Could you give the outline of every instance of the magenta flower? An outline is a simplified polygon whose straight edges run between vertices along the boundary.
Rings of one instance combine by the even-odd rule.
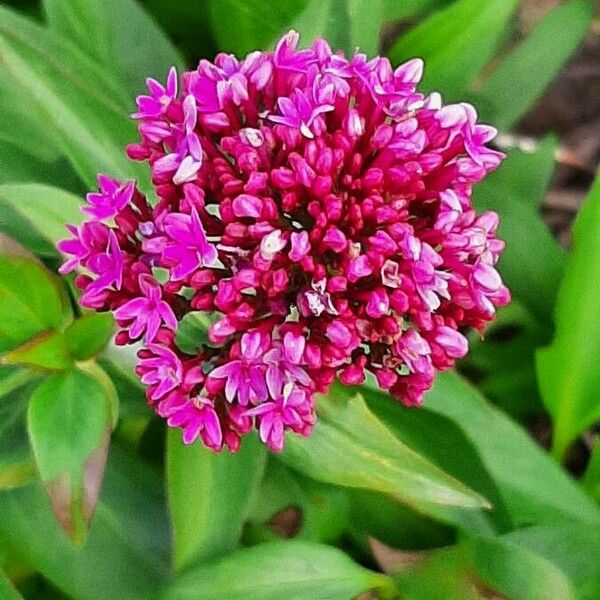
[[[266,375],[266,381],[271,397],[276,399],[280,397],[287,399],[294,389],[310,388],[312,382],[302,365],[306,339],[290,331],[285,334],[283,339],[264,355],[264,363],[268,365]]]
[[[86,268],[97,277],[91,281],[82,295],[81,300],[82,305],[92,308],[96,308],[96,300],[100,294],[109,289],[120,290],[123,278],[123,255],[121,250],[115,233],[111,230],[108,235],[108,242],[106,250],[102,252],[98,252],[90,255],[85,264]]]
[[[284,433],[287,428],[301,435],[308,435],[314,423],[313,401],[311,395],[300,389],[293,389],[286,398],[280,397],[276,400],[265,402],[255,408],[249,410],[244,414],[256,418],[261,440],[276,452],[280,452],[284,445]]]
[[[108,230],[105,225],[93,221],[91,222],[84,222],[79,228],[69,224],[66,227],[73,237],[58,242],[57,247],[63,254],[72,255],[60,268],[59,273],[66,274],[84,265],[92,253],[106,247],[108,240]]]
[[[110,219],[116,215],[131,202],[135,188],[135,182],[131,181],[121,182],[103,174],[99,174],[97,177],[100,193],[90,193],[86,195],[87,202],[91,205],[82,207],[83,212],[88,214],[98,220]]]
[[[178,326],[177,318],[170,305],[165,301],[161,299],[162,295],[161,287],[157,283],[152,276],[142,274],[139,278],[139,286],[143,296],[134,298],[115,310],[114,314],[117,321],[133,321],[129,328],[129,334],[133,340],[145,333],[144,339],[146,343],[152,343],[162,323],[171,330],[176,330]]]
[[[232,402],[236,399],[242,405],[257,404],[267,399],[268,395],[265,377],[265,369],[262,363],[262,358],[265,348],[263,336],[257,331],[242,335],[240,343],[240,358],[227,363],[215,369],[209,374],[212,379],[226,379],[225,394],[227,401]]]
[[[182,364],[175,352],[159,344],[151,344],[147,347],[152,356],[141,359],[137,367],[137,371],[143,384],[149,386],[149,393],[151,400],[155,400],[159,399],[176,388],[183,381],[183,369]]]
[[[217,451],[221,449],[223,441],[223,433],[219,419],[212,402],[208,398],[199,396],[190,399],[185,395],[174,392],[159,402],[157,409],[158,414],[165,418],[169,426],[182,428],[183,432],[182,440],[186,444],[192,444],[199,436],[207,447]]]
[[[138,111],[131,116],[136,119],[152,119],[162,117],[175,99],[177,95],[177,73],[174,66],[169,71],[166,86],[164,86],[151,77],[146,80],[146,84],[150,92],[151,96],[142,95],[137,98]]]
[[[206,233],[196,209],[192,208],[191,214],[171,213],[165,218],[164,227],[165,231],[171,240],[166,246],[163,252],[164,260],[173,265],[171,276],[174,281],[182,280],[200,266],[209,267],[214,266],[218,256],[215,246],[207,241]]]
[[[347,385],[361,384],[370,372],[380,386],[406,405],[420,405],[438,372],[449,368],[468,351],[467,328],[482,329],[511,298],[495,267],[505,245],[496,237],[498,218],[492,211],[477,215],[471,203],[472,188],[499,165],[503,155],[489,146],[496,129],[478,122],[474,107],[463,103],[444,106],[440,94],[425,95],[417,89],[425,66],[418,58],[393,68],[388,59],[357,53],[348,58],[320,40],[299,51],[299,34],[291,31],[278,42],[274,52],[253,52],[242,59],[223,53],[182,75],[179,91],[175,71],[171,69],[165,86],[148,79],[149,94],[137,98],[140,141],[128,147],[129,158],[149,163],[156,197],[146,198],[132,183],[99,176],[100,192],[88,195],[87,224],[68,228],[72,238],[58,243],[67,258],[60,272],[79,271],[75,281],[85,306],[114,312],[120,327],[115,342],[126,345],[144,338],[137,369],[152,408],[172,426],[181,428],[186,444],[198,439],[210,449],[236,451],[244,435],[254,428],[273,451],[282,450],[287,430],[306,437],[314,427],[316,393],[326,393],[336,379]],[[179,321],[191,313],[211,313],[208,341],[184,352],[175,336]]]
[[[299,130],[305,137],[310,139],[314,138],[314,133],[311,127],[318,116],[334,110],[334,106],[325,102],[321,103],[310,97],[300,90],[294,90],[291,97],[285,97],[279,98],[278,103],[279,114],[273,114],[269,116],[270,120]]]

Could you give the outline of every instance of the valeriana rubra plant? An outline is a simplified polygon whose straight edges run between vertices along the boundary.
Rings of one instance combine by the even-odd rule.
[[[420,405],[438,370],[448,369],[468,351],[465,328],[481,329],[511,297],[494,267],[505,244],[495,237],[499,218],[492,211],[476,214],[471,204],[471,188],[499,165],[504,155],[486,146],[496,133],[493,127],[478,124],[475,109],[467,103],[443,105],[439,93],[425,95],[417,90],[424,64],[416,58],[393,70],[387,58],[337,54],[320,38],[309,49],[297,50],[299,35],[292,30],[280,40],[274,52],[252,52],[243,61],[224,53],[179,77],[172,68],[165,86],[149,78],[149,94],[137,99],[140,142],[127,147],[130,159],[148,162],[157,199],[145,197],[133,181],[118,181],[107,175],[98,175],[99,192],[87,195],[86,223],[68,227],[73,237],[58,244],[69,258],[60,271],[81,270],[76,279],[83,307],[112,312],[120,325],[117,344],[141,343],[137,373],[147,390],[148,401],[170,426],[182,428],[185,444],[200,438],[208,448],[238,450],[242,436],[256,427],[263,442],[276,452],[283,449],[286,429],[307,437],[315,424],[315,394],[326,393],[335,378],[345,384],[359,384],[372,372],[379,386],[405,405]],[[191,310],[214,314],[206,342],[192,355],[182,351],[175,341],[178,324]]]

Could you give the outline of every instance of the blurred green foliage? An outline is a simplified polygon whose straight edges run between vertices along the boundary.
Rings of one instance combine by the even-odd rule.
[[[148,188],[148,174],[126,158],[122,146],[135,139],[135,127],[127,117],[147,75],[163,80],[170,65],[192,65],[220,51],[242,53],[269,48],[284,31],[296,27],[306,45],[319,34],[344,51],[387,52],[394,64],[417,55],[426,59],[425,90],[441,90],[447,100],[471,99],[486,120],[507,133],[533,105],[579,45],[593,17],[591,1],[569,0],[546,14],[528,37],[514,44],[515,0],[80,0],[5,0],[0,7],[0,426],[0,598],[138,599],[142,598],[349,599],[371,588],[381,599],[476,599],[498,594],[511,599],[599,599],[600,509],[600,447],[597,442],[583,480],[574,481],[560,464],[572,443],[584,434],[589,438],[600,414],[599,277],[600,184],[596,183],[577,221],[573,251],[567,252],[556,243],[540,216],[540,205],[553,174],[557,141],[550,135],[529,151],[509,147],[506,163],[474,192],[477,210],[497,210],[507,248],[498,268],[515,296],[513,304],[500,312],[485,341],[471,339],[471,355],[458,367],[473,385],[456,372],[441,375],[421,411],[405,410],[368,385],[353,389],[336,388],[320,405],[321,420],[310,440],[290,439],[282,456],[269,456],[250,439],[239,455],[214,455],[198,445],[186,449],[146,408],[142,391],[132,369],[133,353],[110,345],[112,319],[81,313],[74,300],[72,278],[58,278],[55,243],[63,234],[63,224],[80,222],[79,200],[99,171],[137,179]],[[544,410],[554,424],[553,459],[530,438],[522,423]],[[204,337],[208,318],[190,314],[178,336],[191,351]],[[387,544],[391,575],[382,575],[373,539]]]

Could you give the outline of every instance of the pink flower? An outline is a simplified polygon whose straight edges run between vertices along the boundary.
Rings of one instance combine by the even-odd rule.
[[[176,213],[171,213],[165,218],[164,225],[165,231],[171,240],[166,246],[163,252],[163,259],[173,265],[171,276],[175,282],[184,279],[200,266],[211,267],[217,260],[218,255],[215,245],[208,243],[204,227],[196,209],[192,208],[191,215]]]
[[[279,98],[278,103],[279,114],[272,114],[268,117],[271,121],[285,125],[289,127],[298,129],[305,137],[310,139],[314,138],[314,133],[311,128],[316,118],[320,115],[334,110],[334,106],[327,103],[319,103],[314,99],[309,97],[303,92],[295,89],[291,97],[283,97]]]
[[[162,179],[167,175],[171,177],[174,184],[179,185],[195,180],[202,165],[203,153],[200,141],[194,130],[197,124],[197,118],[198,112],[195,97],[190,94],[185,99],[182,104],[184,117],[182,127],[183,132],[176,147],[176,151],[163,156],[154,163],[153,172],[155,176]]]
[[[85,306],[95,307],[95,299],[98,294],[110,288],[117,290],[121,288],[123,276],[123,255],[115,234],[111,229],[108,234],[108,242],[106,250],[102,252],[97,252],[90,255],[85,264],[86,268],[92,273],[97,276],[94,280],[90,282],[81,298],[81,303]]]
[[[285,400],[295,388],[309,388],[312,382],[302,365],[305,346],[305,339],[301,335],[297,335],[292,332],[287,332],[282,340],[264,355],[264,363],[268,365],[266,373],[266,381],[271,397],[276,399],[282,396]]]
[[[66,274],[76,269],[85,264],[90,255],[99,249],[106,246],[108,239],[108,230],[105,225],[92,221],[90,222],[84,222],[79,228],[69,224],[66,227],[73,237],[58,242],[57,247],[63,254],[70,254],[71,258],[66,261],[59,269],[60,274]]]
[[[297,433],[305,436],[309,435],[314,423],[314,416],[311,396],[301,389],[294,389],[285,400],[281,397],[274,401],[266,402],[253,409],[248,410],[245,414],[257,418],[260,438],[273,452],[280,452],[284,445],[284,433],[287,428],[291,429]]]
[[[253,332],[242,335],[240,343],[240,359],[231,361],[215,369],[209,374],[212,379],[226,379],[225,392],[226,399],[230,402],[237,398],[238,402],[244,406],[250,403],[255,404],[266,400],[268,396],[265,378],[265,370],[262,362],[262,358],[265,348],[263,337],[259,332]]]
[[[158,118],[164,115],[171,104],[177,95],[177,73],[174,66],[169,71],[166,86],[164,86],[151,77],[146,80],[146,84],[151,94],[150,96],[144,95],[139,96],[136,101],[139,111],[132,115],[133,118],[138,119]]]
[[[396,349],[397,353],[404,361],[410,371],[417,374],[424,375],[432,373],[433,369],[430,357],[431,349],[429,345],[420,335],[417,331],[411,329],[405,332],[396,343]]]
[[[106,175],[100,174],[97,177],[100,193],[89,193],[86,198],[88,203],[92,206],[85,206],[81,209],[86,213],[99,220],[107,219],[113,217],[121,211],[131,201],[135,187],[135,181],[120,182]]]
[[[147,347],[152,356],[146,358],[142,358],[138,364],[137,371],[140,376],[142,383],[150,387],[150,399],[155,400],[159,399],[176,388],[182,382],[183,374],[183,369],[182,364],[175,352],[159,344],[151,344]]]
[[[136,339],[145,332],[145,343],[152,343],[162,323],[171,330],[176,330],[178,325],[176,317],[170,305],[161,299],[162,293],[160,287],[151,275],[141,275],[138,280],[143,297],[134,298],[115,310],[114,314],[116,319],[120,321],[133,321],[129,328],[130,339]]]
[[[120,326],[115,343],[130,344],[144,336],[137,369],[151,406],[170,426],[182,428],[185,443],[197,440],[213,450],[236,449],[252,427],[274,452],[283,449],[286,432],[309,435],[315,422],[315,394],[328,392],[334,380],[358,386],[370,372],[390,395],[408,405],[420,405],[439,371],[450,368],[468,352],[466,329],[482,330],[511,296],[495,267],[505,245],[497,238],[498,218],[492,211],[477,215],[471,203],[472,188],[499,165],[503,155],[489,146],[496,130],[478,122],[474,107],[463,103],[444,106],[440,94],[423,95],[418,89],[425,65],[417,58],[393,69],[387,58],[334,53],[325,40],[316,40],[308,49],[299,49],[299,35],[292,30],[278,42],[274,52],[252,52],[242,60],[225,53],[182,75],[180,91],[172,69],[165,86],[148,79],[149,94],[137,99],[140,141],[126,149],[131,159],[149,163],[155,194],[149,199],[132,184],[99,176],[99,193],[90,194],[85,212],[90,219],[57,246],[68,257],[60,272],[79,270],[75,282],[85,306],[114,312]],[[183,352],[175,333],[183,317],[210,321],[207,338]]]

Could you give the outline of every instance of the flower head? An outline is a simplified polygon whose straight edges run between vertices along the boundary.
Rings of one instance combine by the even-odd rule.
[[[488,146],[496,130],[478,123],[475,108],[465,103],[443,106],[439,94],[426,96],[417,90],[424,66],[419,58],[394,68],[387,59],[358,53],[348,59],[320,39],[307,49],[298,50],[299,35],[293,31],[283,37],[273,53],[255,51],[243,59],[220,53],[213,62],[203,60],[179,82],[173,68],[165,86],[149,78],[149,94],[137,98],[140,142],[128,147],[129,157],[150,164],[156,198],[148,199],[131,182],[98,176],[99,192],[88,194],[87,222],[78,228],[68,226],[71,238],[58,244],[68,258],[60,271],[76,271],[83,305],[114,312],[121,329],[115,340],[122,345],[143,339],[137,371],[153,408],[172,426],[182,428],[185,443],[200,439],[208,448],[238,450],[241,438],[254,427],[271,450],[282,450],[286,431],[308,436],[315,422],[315,393],[325,393],[336,378],[346,384],[360,384],[369,371],[384,390],[407,405],[420,405],[438,370],[448,369],[469,350],[463,330],[470,327],[481,330],[510,296],[495,267],[504,245],[495,237],[499,219],[492,211],[477,215],[471,204],[472,187],[499,165],[503,155]],[[175,334],[182,319],[192,311],[214,315],[206,340],[193,351],[180,348]]]

